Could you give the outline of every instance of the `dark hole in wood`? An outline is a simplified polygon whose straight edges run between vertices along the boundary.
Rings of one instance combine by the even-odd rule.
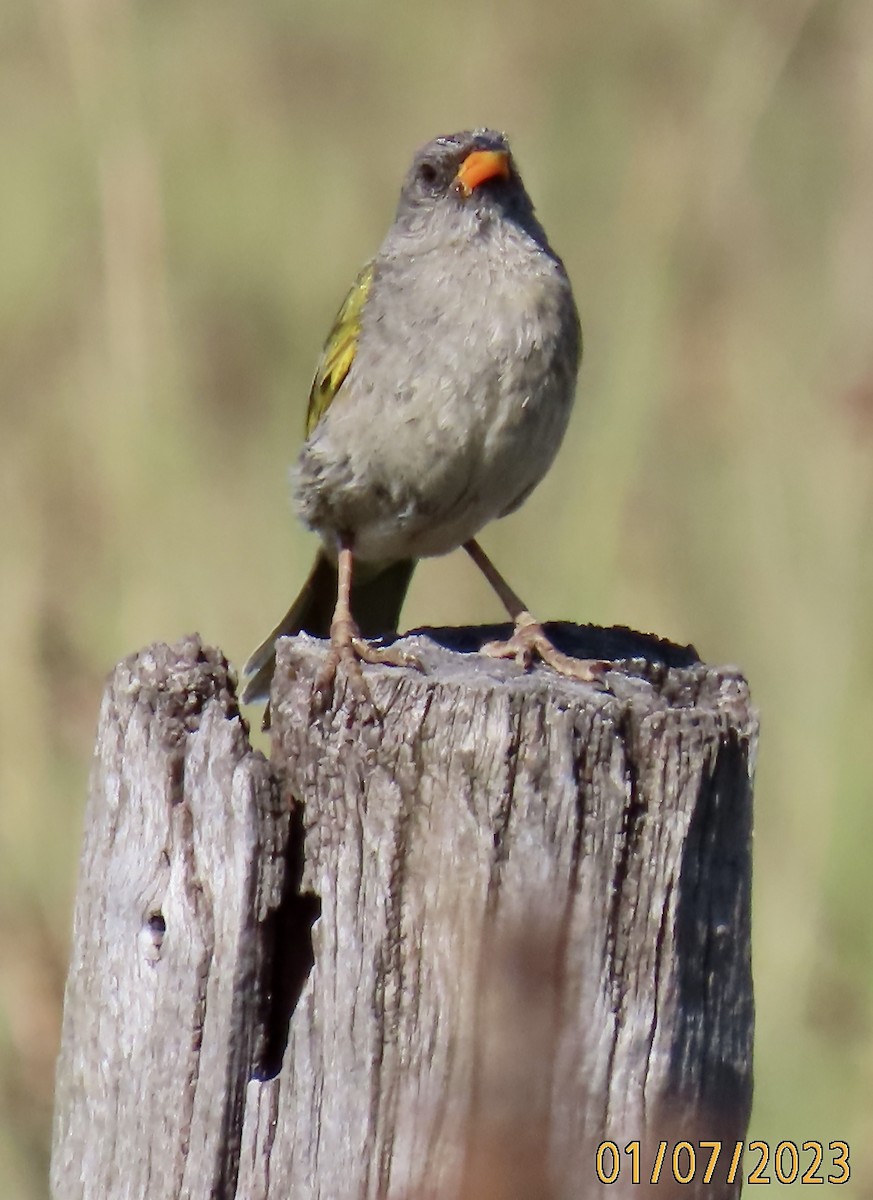
[[[681,646],[655,635],[640,633],[623,626],[605,627],[582,625],[567,621],[547,621],[543,627],[559,650],[575,657],[623,661],[639,659],[654,667],[679,668],[691,666],[701,661],[693,645]],[[510,625],[503,623],[464,627],[424,627],[411,630],[402,635],[387,636],[381,640],[386,644],[418,634],[425,635],[445,648],[462,653],[477,653],[486,642],[507,638],[513,630]]]
[[[160,910],[149,914],[143,922],[139,937],[140,949],[146,960],[153,964],[160,960],[166,927],[165,920]]]
[[[282,898],[278,907],[265,922],[267,989],[263,1024],[264,1032],[263,1049],[255,1065],[253,1074],[256,1079],[267,1080],[275,1077],[280,1071],[288,1039],[290,1022],[314,962],[311,929],[321,913],[321,899],[312,893],[301,893],[304,835],[301,805],[295,804],[292,811]]]

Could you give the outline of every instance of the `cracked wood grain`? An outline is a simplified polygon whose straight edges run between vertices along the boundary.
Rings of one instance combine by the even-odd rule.
[[[736,671],[711,669],[678,652],[656,665],[627,633],[626,654],[642,656],[611,676],[612,693],[454,652],[426,637],[403,639],[427,671],[367,670],[380,721],[352,714],[341,690],[331,710],[314,718],[311,685],[323,656],[322,644],[302,637],[281,647],[273,704],[273,764],[286,794],[304,799],[304,889],[319,897],[322,918],[313,926],[314,967],[292,1018],[281,1077],[256,1086],[279,1095],[271,1136],[269,1186],[239,1193],[267,1197],[582,1196],[598,1193],[593,1165],[598,1140],[743,1138],[751,1100],[750,856],[752,775],[757,727],[745,683]],[[715,1183],[703,1190],[714,1197],[736,1191]],[[258,1137],[251,1133],[250,1162],[260,1159]]]
[[[177,648],[157,647],[119,667],[104,702],[87,823],[58,1081],[53,1177],[54,1197],[201,1196],[272,1200],[577,1198],[602,1194],[593,1171],[597,1141],[742,1139],[751,1101],[750,853],[752,778],[758,725],[741,675],[699,664],[693,652],[623,630],[553,630],[567,652],[626,660],[610,676],[610,693],[470,653],[500,630],[436,630],[403,640],[427,670],[364,668],[380,718],[352,710],[341,679],[331,708],[317,711],[311,689],[325,646],[304,636],[280,643],[274,693],[271,765],[250,751],[222,657],[192,640]],[[687,1195],[732,1196],[737,1190],[717,1181]]]
[[[263,933],[282,893],[289,820],[264,757],[252,752],[222,657],[192,637],[176,647],[156,646],[119,665],[109,683],[101,711],[86,818],[57,1080],[51,1180],[53,1195],[64,1200],[234,1195],[245,1090],[258,1057],[265,1052],[263,981],[268,950]]]

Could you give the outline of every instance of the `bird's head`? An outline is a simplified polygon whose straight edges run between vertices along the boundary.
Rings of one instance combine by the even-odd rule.
[[[397,211],[397,223],[419,229],[449,221],[456,228],[480,223],[494,217],[507,217],[523,224],[533,220],[533,207],[516,168],[507,140],[503,134],[488,129],[478,129],[435,138],[417,151],[403,184]]]

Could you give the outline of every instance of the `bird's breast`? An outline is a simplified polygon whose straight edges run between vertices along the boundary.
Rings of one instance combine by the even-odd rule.
[[[304,448],[298,471],[297,497],[305,521],[318,530],[347,529],[355,533],[361,557],[386,558],[446,553],[477,533],[486,522],[513,509],[547,471],[563,436],[572,402],[578,355],[578,326],[570,288],[559,265],[546,253],[495,255],[492,249],[464,259],[463,269],[437,255],[429,262],[391,264],[377,273],[372,300],[368,300],[355,360],[339,394]]]

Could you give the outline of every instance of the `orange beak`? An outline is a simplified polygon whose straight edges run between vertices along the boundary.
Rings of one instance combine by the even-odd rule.
[[[478,186],[491,179],[498,177],[508,180],[510,173],[508,152],[499,150],[478,150],[470,153],[463,161],[455,178],[455,184],[458,190],[467,199]]]

